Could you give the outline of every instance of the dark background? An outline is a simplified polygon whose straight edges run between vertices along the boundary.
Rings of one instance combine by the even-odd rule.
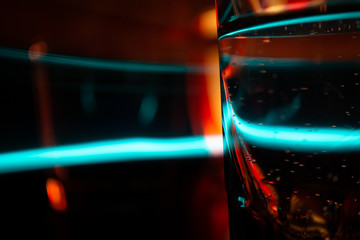
[[[227,206],[223,180],[223,163],[221,155],[217,154],[206,158],[172,159],[63,167],[4,174],[0,175],[0,203],[1,233],[14,239],[25,238],[48,239],[82,239],[87,238],[110,239],[228,239]],[[158,137],[167,138],[197,135],[221,134],[219,106],[213,103],[220,100],[217,85],[218,72],[203,70],[196,73],[187,70],[174,72],[155,70],[149,72],[142,69],[128,70],[114,70],[41,62],[36,54],[24,58],[0,56],[0,100],[1,118],[0,153],[37,148],[132,137]],[[31,51],[50,56],[54,54],[137,63],[217,68],[216,32],[205,29],[202,14],[214,8],[214,3],[208,0],[192,1],[173,1],[155,0],[150,1],[80,0],[7,1],[0,4],[0,46],[15,50]],[[67,203],[66,209],[59,211],[50,206],[46,190],[47,179],[56,179],[64,186]],[[156,105],[149,105],[153,112],[140,110],[142,105],[148,103],[150,98]],[[209,25],[216,24],[207,20]]]

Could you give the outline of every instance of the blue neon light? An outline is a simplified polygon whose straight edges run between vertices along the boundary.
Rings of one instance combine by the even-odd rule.
[[[118,140],[96,142],[72,145],[51,147],[45,148],[7,153],[0,154],[0,173],[7,173],[19,171],[42,169],[54,167],[58,165],[63,166],[70,166],[88,164],[133,161],[156,160],[183,158],[207,157],[214,154],[214,149],[210,149],[209,141],[219,142],[220,146],[212,146],[216,148],[222,148],[221,136],[197,136],[177,138],[162,139],[144,138],[134,138]]]
[[[35,61],[52,64],[66,65],[74,67],[79,67],[101,69],[105,70],[122,71],[130,71],[153,72],[176,73],[198,73],[215,72],[219,69],[210,66],[192,65],[189,66],[183,65],[159,64],[151,63],[131,62],[127,61],[109,60],[92,58],[88,58],[55,54],[48,54],[41,57]],[[20,60],[29,60],[29,52],[24,50],[0,47],[0,57],[3,57]]]
[[[246,201],[244,197],[238,196],[238,199],[237,199],[240,204],[240,207],[246,207],[245,201],[246,203]]]
[[[299,24],[327,21],[343,20],[360,18],[360,11],[353,11],[355,12],[340,13],[321,15],[306,17],[297,18],[295,19],[285,20],[274,22],[259,25],[247,28],[242,29],[226,34],[222,35],[224,36],[219,37],[219,40],[227,37],[232,37],[239,36],[244,33],[252,31],[270,28],[285,26]]]
[[[331,128],[301,127],[292,127],[261,125],[253,123],[249,123],[234,115],[234,121],[236,129],[240,137],[250,144],[267,148],[280,150],[284,150],[288,149],[292,151],[309,152],[337,152],[360,151],[360,129]]]

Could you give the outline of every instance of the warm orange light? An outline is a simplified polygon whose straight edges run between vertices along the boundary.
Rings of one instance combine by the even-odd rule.
[[[209,104],[210,118],[204,119],[204,131],[205,135],[222,134],[221,121],[221,97],[220,82],[219,75],[220,77],[219,69],[219,65],[218,46],[213,47],[208,49],[205,53],[205,64],[215,71],[210,71],[205,75],[206,83],[207,100]]]
[[[210,9],[200,14],[198,18],[198,30],[201,35],[207,38],[213,38],[213,39],[217,38],[217,31],[216,14],[216,10],[214,9]]]
[[[58,211],[62,211],[66,210],[67,206],[66,196],[65,195],[65,191],[63,185],[60,181],[57,180],[52,178],[48,178],[46,182],[46,188],[49,201],[50,205],[53,209]]]
[[[270,208],[275,212],[279,211],[278,210],[278,208],[274,205]]]

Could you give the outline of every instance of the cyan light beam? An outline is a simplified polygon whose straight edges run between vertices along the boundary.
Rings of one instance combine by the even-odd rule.
[[[33,170],[51,168],[57,166],[71,166],[89,164],[135,161],[194,158],[221,154],[222,146],[222,139],[221,135],[216,135],[212,136],[196,136],[177,138],[156,139],[154,138],[135,138],[107,141],[102,141],[89,143],[61,146],[42,148],[30,150],[5,153],[0,154],[0,173],[8,173],[20,171]]]
[[[93,58],[87,58],[74,56],[70,56],[55,54],[47,54],[40,57],[34,61],[41,62],[50,64],[69,65],[67,66],[90,68],[106,70],[119,71],[127,71],[152,72],[175,73],[196,73],[200,74],[210,72],[215,72],[219,69],[209,66],[193,65],[188,66],[186,65],[157,64],[153,63],[145,63],[124,61],[110,60],[101,59]],[[0,47],[0,57],[21,60],[25,60],[29,61],[29,51]],[[36,55],[40,54],[34,52],[35,56]]]
[[[338,152],[360,151],[360,129],[335,128],[329,127],[330,128],[322,127],[318,128],[314,127],[294,127],[266,125],[261,125],[254,123],[248,123],[234,114],[233,119],[236,129],[240,137],[252,145],[258,146],[270,149],[283,150],[289,149],[290,151],[307,152]]]
[[[284,26],[294,25],[298,24],[311,23],[327,21],[333,21],[340,20],[355,19],[360,18],[360,11],[355,11],[353,12],[340,13],[330,14],[318,15],[314,16],[297,18],[295,19],[285,20],[274,22],[259,25],[247,28],[241,29],[224,35],[218,38],[220,39],[218,40],[229,37],[234,37],[242,35],[244,35],[244,33],[263,29],[279,27]]]

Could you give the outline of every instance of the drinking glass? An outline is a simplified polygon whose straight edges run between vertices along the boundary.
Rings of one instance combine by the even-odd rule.
[[[360,0],[216,0],[221,78],[225,173],[228,196],[231,239],[312,239],[337,240],[360,239]]]

